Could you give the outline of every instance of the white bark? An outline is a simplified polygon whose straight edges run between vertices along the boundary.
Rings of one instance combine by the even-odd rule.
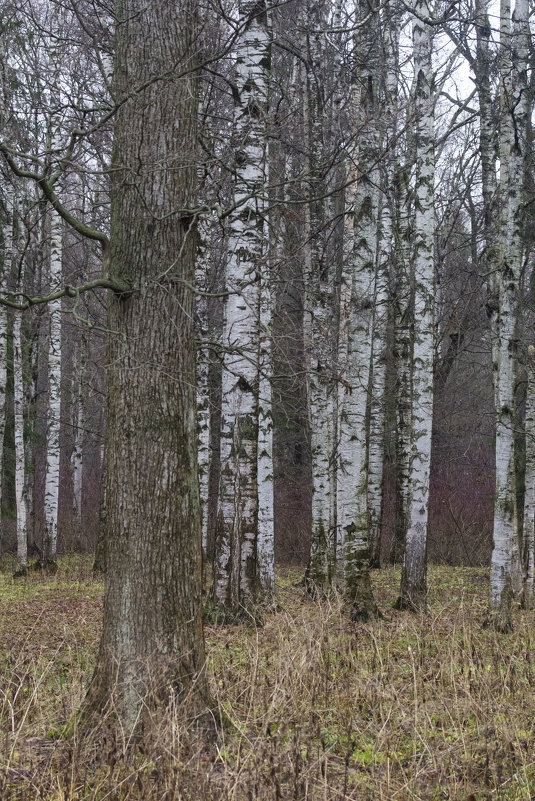
[[[308,58],[306,64],[306,88],[303,99],[303,115],[311,200],[305,206],[304,247],[303,251],[305,286],[304,337],[307,381],[307,392],[312,464],[312,524],[310,557],[307,572],[308,590],[322,593],[331,582],[330,560],[335,518],[333,484],[335,476],[334,410],[332,364],[333,335],[332,314],[332,294],[321,258],[321,236],[324,203],[319,163],[324,142],[323,119],[324,108],[320,76],[324,58],[324,36],[320,33],[325,24],[324,3],[320,0],[312,0],[307,10],[312,29],[308,39]]]
[[[49,305],[48,397],[47,420],[45,492],[44,512],[45,516],[45,545],[44,552],[45,560],[56,562],[59,491],[60,443],[61,399],[61,300],[54,300]],[[62,245],[63,225],[62,218],[52,209],[50,232],[50,259],[49,290],[54,291],[61,285],[62,273]]]
[[[414,84],[416,172],[414,236],[414,321],[410,468],[408,494],[408,523],[402,574],[400,605],[419,610],[425,609],[427,589],[426,575],[427,569],[426,560],[432,425],[433,415],[434,293],[434,240],[435,236],[434,193],[434,103],[432,63],[432,27],[416,18],[413,24]],[[426,2],[420,2],[418,8],[424,18],[431,10]]]
[[[265,136],[265,113],[267,101],[267,69],[270,45],[266,11],[262,5],[249,1],[240,6],[241,33],[237,47],[235,129],[237,154],[234,199],[236,210],[230,221],[227,289],[230,293],[226,301],[223,343],[225,350],[222,395],[221,473],[220,492],[220,524],[216,564],[215,597],[219,604],[236,609],[270,592],[270,587],[261,585],[270,574],[269,565],[260,565],[259,559],[266,558],[265,537],[273,538],[273,527],[265,499],[272,486],[272,469],[262,474],[264,543],[258,551],[258,457],[259,369],[258,358],[259,310],[265,301],[261,296],[261,272],[265,269],[263,203],[266,179]],[[263,420],[264,432],[268,423],[265,415]],[[269,336],[269,322],[263,330]],[[270,458],[263,453],[261,459]]]
[[[379,170],[378,165],[378,88],[376,68],[368,46],[375,37],[378,19],[375,13],[365,29],[360,31],[356,43],[359,59],[355,76],[354,111],[355,128],[360,132],[358,158],[359,171],[355,199],[354,234],[354,251],[352,255],[352,281],[348,328],[348,348],[345,381],[346,388],[340,420],[340,468],[338,478],[338,489],[340,514],[339,529],[344,542],[344,580],[346,597],[353,605],[353,615],[365,618],[376,613],[369,576],[370,549],[369,544],[370,521],[368,505],[368,419],[367,410],[370,389],[374,308],[376,301],[375,289],[378,239]],[[361,8],[361,14],[366,17],[367,8]],[[362,60],[361,52],[366,52],[367,58]]]
[[[208,534],[208,488],[210,468],[210,399],[209,376],[209,354],[206,348],[202,348],[202,339],[207,333],[207,298],[201,294],[197,299],[197,337],[198,341],[196,362],[197,372],[197,412],[198,434],[198,466],[202,529],[202,545],[204,554],[206,554]],[[208,262],[211,243],[211,220],[200,220],[199,227],[200,249],[201,255],[198,259],[196,271],[197,275],[196,284],[202,291],[206,291],[207,277],[209,270]]]
[[[305,352],[307,356],[307,365],[309,421],[311,436],[312,478],[313,482],[312,505],[312,529],[310,558],[307,575],[312,590],[320,591],[329,584],[329,550],[332,531],[332,488],[331,475],[333,468],[333,421],[331,397],[332,387],[330,372],[330,364],[326,352],[330,329],[330,297],[325,287],[318,287],[315,293],[308,293],[307,307],[313,309],[312,314],[306,312],[305,329]],[[311,258],[308,266],[313,270]]]
[[[527,360],[527,380],[525,426],[526,451],[524,509],[523,520],[523,559],[524,571],[523,606],[527,609],[532,609],[534,600],[535,548],[535,350],[534,346],[529,346]]]
[[[410,146],[406,147],[406,153],[401,149],[399,139],[399,127],[400,103],[398,95],[399,60],[399,29],[403,11],[398,5],[397,14],[392,14],[390,9],[386,9],[384,23],[385,31],[386,91],[386,157],[382,164],[383,168],[382,184],[391,207],[394,245],[392,256],[392,269],[394,333],[395,398],[396,428],[395,452],[396,471],[394,536],[390,553],[390,561],[400,562],[403,556],[407,527],[408,486],[409,468],[411,411],[410,404],[410,374],[412,354],[410,330],[411,295],[409,232],[410,227],[409,180],[409,167],[405,160],[410,163]],[[409,132],[409,144],[413,135]]]
[[[518,291],[522,259],[522,240],[521,219],[523,200],[523,179],[527,121],[527,70],[529,39],[528,16],[528,3],[524,0],[517,0],[514,16],[516,24],[511,32],[511,9],[509,0],[502,0],[500,7],[500,163],[499,186],[500,208],[497,242],[498,273],[497,366],[498,378],[496,420],[496,486],[491,573],[489,620],[497,629],[506,630],[511,627],[511,600],[514,592],[518,592],[520,581],[520,560],[517,523],[514,450],[514,388],[516,369],[516,326],[518,310]]]
[[[17,562],[19,571],[26,571],[28,562],[27,551],[27,507],[25,489],[25,454],[24,431],[24,396],[23,373],[22,340],[22,312],[15,311],[13,321],[13,362],[14,384],[14,434],[15,456],[15,493],[17,516]],[[24,281],[21,267],[21,272],[17,285],[17,290],[22,291]]]
[[[369,413],[370,423],[368,457],[368,503],[370,554],[371,563],[375,568],[380,566],[381,529],[382,517],[385,410],[386,352],[387,345],[388,289],[392,257],[392,220],[389,199],[383,194],[379,231],[379,237],[373,325],[371,378],[370,387],[370,409]]]
[[[6,414],[6,392],[7,370],[7,333],[8,323],[7,308],[1,305],[0,310],[0,511],[2,502],[2,489],[4,441]],[[0,291],[4,291],[7,287],[7,280],[12,266],[13,254],[13,194],[10,187],[7,192],[6,201],[7,220],[4,230],[4,243],[3,268],[0,277]],[[0,554],[2,551],[2,532],[0,519]]]
[[[72,456],[73,496],[73,513],[75,534],[80,542],[82,531],[82,498],[83,476],[83,452],[84,434],[86,426],[84,390],[85,368],[85,340],[81,337],[78,346],[78,356],[73,375],[73,388],[72,392],[73,404],[73,420],[74,436]]]
[[[274,535],[273,452],[271,366],[271,322],[272,316],[271,291],[269,275],[261,275],[259,319],[260,324],[258,362],[259,371],[258,384],[258,433],[257,456],[258,518],[257,546],[258,576],[262,594],[268,597],[274,593]]]
[[[44,547],[44,562],[55,562],[57,549],[59,490],[61,401],[61,300],[54,300],[49,303],[48,390],[44,511],[45,526]],[[48,286],[52,293],[61,286],[62,278],[63,236],[63,220],[56,210],[50,208],[50,246]],[[58,105],[60,100],[59,82],[61,73],[61,56],[56,42],[51,47],[50,54],[56,85],[50,99],[51,105]],[[53,158],[58,158],[62,148],[58,119],[53,119],[52,126],[51,147]],[[62,11],[53,10],[52,23],[55,33],[59,36]]]

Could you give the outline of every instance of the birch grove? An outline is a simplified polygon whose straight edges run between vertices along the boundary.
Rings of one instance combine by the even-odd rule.
[[[180,101],[175,122],[199,133],[186,162],[193,171],[185,205],[168,210],[195,255],[194,279],[182,278],[194,308],[196,421],[190,483],[199,511],[208,614],[221,621],[253,618],[277,596],[275,557],[299,564],[309,596],[320,600],[339,593],[349,614],[362,621],[378,617],[372,569],[388,561],[402,567],[398,607],[424,613],[428,598],[427,560],[491,566],[488,623],[503,631],[512,628],[516,603],[533,606],[534,547],[532,315],[533,255],[533,27],[527,0],[501,0],[499,15],[488,0],[476,0],[473,10],[418,0],[415,4],[296,0],[277,8],[243,0],[236,9],[210,7],[199,32],[199,62],[178,77],[161,58],[161,82],[185,81],[190,69],[199,81],[199,102]],[[62,550],[93,548],[107,527],[112,477],[104,481],[102,459],[115,464],[109,445],[108,377],[117,367],[104,352],[112,303],[119,295],[128,307],[122,273],[110,275],[111,163],[117,116],[161,85],[151,72],[121,100],[113,16],[87,17],[81,5],[26,2],[23,10],[10,5],[10,36],[1,36],[0,207],[2,262],[0,293],[0,469],[3,513],[1,551],[17,555],[19,572],[29,564],[53,568]],[[168,134],[155,131],[140,186],[148,175],[167,177]],[[185,250],[151,282],[171,298]],[[148,205],[156,228],[163,223],[157,178]]]

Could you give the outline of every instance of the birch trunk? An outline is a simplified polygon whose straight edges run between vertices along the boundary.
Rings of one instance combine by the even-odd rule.
[[[383,493],[384,436],[385,432],[385,394],[388,306],[388,292],[392,258],[392,221],[390,203],[383,183],[382,204],[380,215],[378,252],[373,323],[372,350],[369,414],[370,425],[368,455],[368,511],[369,517],[370,567],[380,568]]]
[[[6,393],[7,371],[7,345],[8,323],[7,308],[3,305],[0,309],[0,555],[3,550],[3,526],[1,518],[4,451],[4,439],[6,416]],[[8,189],[6,200],[7,217],[4,232],[4,250],[2,268],[0,276],[0,293],[7,289],[7,281],[12,267],[13,255],[13,193]]]
[[[81,336],[78,345],[78,354],[73,375],[73,421],[74,435],[73,448],[71,460],[72,464],[73,488],[73,517],[75,537],[80,547],[82,542],[82,497],[83,475],[83,455],[84,435],[86,427],[86,410],[84,394],[85,380],[85,351],[86,347],[85,338]]]
[[[13,394],[14,400],[14,434],[15,456],[15,495],[17,515],[16,525],[17,539],[17,568],[16,575],[22,575],[26,573],[28,564],[27,506],[25,488],[25,453],[24,430],[24,397],[22,339],[22,312],[15,311],[13,321],[13,364],[14,386]],[[24,279],[22,268],[17,283],[17,290],[22,292]],[[15,212],[12,219],[15,227]]]
[[[527,357],[527,380],[525,426],[526,451],[524,508],[523,521],[523,547],[522,551],[524,572],[523,595],[523,608],[532,609],[534,604],[535,542],[535,350],[534,346],[529,346]]]
[[[368,402],[370,387],[377,251],[379,184],[378,154],[377,67],[370,55],[370,46],[377,32],[377,13],[360,31],[356,43],[357,53],[367,53],[367,61],[358,63],[354,96],[356,129],[360,131],[358,158],[359,171],[355,200],[354,235],[351,298],[349,309],[346,388],[340,420],[340,468],[338,485],[340,514],[339,529],[344,545],[344,581],[347,600],[352,604],[352,616],[359,619],[367,619],[377,612],[371,588],[369,569],[370,558],[368,492]],[[366,17],[367,8],[361,8],[362,17]]]
[[[198,464],[202,527],[202,543],[203,553],[206,558],[208,539],[208,508],[209,496],[208,489],[210,470],[210,412],[209,353],[201,341],[206,338],[207,330],[207,297],[199,294],[196,305],[197,331],[196,367],[197,375],[197,414],[198,436]],[[200,256],[197,260],[196,271],[196,285],[202,292],[206,292],[211,246],[211,219],[199,221]]]
[[[44,513],[45,518],[44,563],[53,565],[56,561],[57,547],[59,487],[60,448],[61,396],[61,300],[50,301],[49,308],[48,392],[46,454],[45,495]],[[50,258],[49,291],[54,291],[61,286],[62,274],[62,248],[63,222],[58,213],[52,210],[50,232]]]
[[[61,395],[61,299],[49,302],[48,377],[48,391],[44,512],[45,529],[43,554],[44,564],[55,565],[57,548],[59,488],[60,449]],[[63,239],[63,220],[54,208],[50,208],[50,245],[48,287],[50,292],[54,292],[61,286],[62,278]],[[50,49],[50,56],[54,72],[55,88],[50,98],[50,106],[61,107],[61,102],[59,85],[61,64],[61,53],[58,49],[63,11],[54,9],[52,16],[52,24],[56,35]],[[62,149],[62,143],[57,119],[52,120],[51,152],[53,161],[59,159]]]
[[[274,589],[274,494],[272,388],[271,384],[272,370],[271,332],[272,320],[272,290],[270,278],[271,269],[259,272],[260,291],[258,317],[259,322],[258,353],[258,412],[257,475],[258,507],[257,554],[258,568],[258,577],[261,595],[267,599],[273,595]]]
[[[308,37],[308,56],[306,64],[306,87],[303,112],[306,148],[308,156],[309,192],[310,202],[305,206],[304,247],[305,302],[304,333],[312,471],[312,525],[310,557],[306,575],[307,589],[313,593],[324,593],[331,582],[331,548],[337,549],[336,538],[333,544],[334,526],[334,507],[333,484],[335,467],[334,450],[334,417],[332,361],[333,336],[332,315],[332,294],[326,267],[322,262],[322,250],[324,189],[321,160],[324,147],[323,117],[325,106],[321,70],[324,60],[324,38],[322,31],[325,26],[325,6],[322,0],[313,0],[306,8],[313,27]]]
[[[384,104],[380,117],[380,128],[382,136],[382,150],[380,166],[380,215],[379,222],[376,290],[373,331],[372,382],[370,405],[370,432],[368,464],[368,502],[370,518],[370,567],[379,568],[381,559],[381,538],[383,503],[383,482],[385,431],[385,401],[387,358],[387,335],[390,310],[393,306],[390,287],[395,284],[395,200],[393,189],[395,185],[398,118],[399,38],[399,24],[402,12],[392,13],[392,9],[387,8],[382,19],[384,52],[381,66],[383,74],[383,98]]]
[[[266,181],[265,120],[267,105],[267,84],[270,44],[265,6],[251,1],[240,5],[240,23],[242,30],[237,47],[235,130],[237,152],[234,200],[236,211],[230,219],[227,276],[228,297],[226,301],[223,343],[225,349],[222,397],[220,513],[214,591],[216,603],[234,612],[270,593],[272,568],[260,560],[269,558],[267,540],[273,539],[272,508],[272,469],[264,469],[269,458],[266,436],[269,424],[265,402],[262,417],[263,452],[259,455],[259,393],[260,389],[258,339],[260,310],[266,302],[261,277],[266,264],[264,249],[264,188]],[[262,544],[259,550],[259,456],[262,461]],[[264,385],[264,402],[268,396]],[[269,334],[269,323],[263,334]]]
[[[405,153],[400,152],[398,83],[399,67],[399,30],[403,11],[398,8],[395,15],[388,14],[385,23],[385,49],[387,81],[387,127],[388,145],[383,182],[391,194],[394,249],[392,263],[392,297],[394,328],[393,356],[395,376],[395,412],[396,416],[395,435],[395,505],[394,534],[389,558],[392,563],[402,562],[408,523],[407,515],[411,416],[411,363],[412,359],[411,330],[411,316],[413,309],[410,269],[411,208],[409,190],[409,168],[412,158],[412,133],[407,131],[408,144]]]
[[[425,611],[427,600],[427,566],[426,561],[432,422],[433,418],[434,292],[434,251],[435,229],[434,202],[434,97],[432,65],[432,27],[416,18],[413,24],[414,84],[416,171],[414,237],[414,317],[410,464],[407,515],[408,523],[403,563],[399,607]],[[430,15],[430,8],[424,1],[417,6],[423,16]]]
[[[514,442],[514,424],[518,297],[520,274],[522,263],[522,222],[525,150],[528,120],[527,75],[529,40],[527,0],[517,0],[514,14],[515,24],[511,32],[511,9],[509,0],[502,0],[500,7],[500,165],[499,186],[500,202],[499,229],[496,248],[499,262],[498,282],[497,365],[498,382],[496,418],[496,486],[490,592],[489,621],[497,630],[506,631],[512,627],[511,604],[513,594],[518,591],[520,581],[520,562],[516,505]]]

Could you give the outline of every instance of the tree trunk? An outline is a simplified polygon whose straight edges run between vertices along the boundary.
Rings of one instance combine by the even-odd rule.
[[[377,613],[372,591],[369,572],[370,558],[368,492],[368,403],[371,375],[372,343],[378,236],[378,208],[379,194],[377,94],[378,90],[376,63],[371,59],[370,52],[377,29],[378,16],[374,14],[366,27],[360,29],[356,41],[357,53],[367,53],[366,61],[359,58],[356,68],[353,104],[355,129],[360,132],[358,156],[359,173],[355,198],[354,249],[352,256],[352,279],[348,329],[348,351],[345,381],[346,387],[340,419],[340,466],[338,486],[340,514],[339,529],[344,545],[344,581],[347,600],[351,603],[354,616],[365,620]],[[368,9],[363,7],[359,11],[365,19]]]
[[[402,572],[399,606],[419,611],[425,610],[427,601],[427,537],[433,408],[434,302],[434,240],[435,236],[434,195],[434,98],[432,66],[432,27],[416,18],[413,25],[415,108],[415,134],[416,170],[414,240],[414,322],[412,376],[411,443],[407,516],[408,523]],[[430,13],[430,7],[425,1],[417,6],[424,16]]]
[[[489,614],[489,623],[499,630],[506,631],[512,627],[511,604],[513,595],[518,595],[521,585],[520,554],[516,505],[515,465],[514,450],[515,389],[519,287],[523,249],[524,160],[526,152],[528,117],[528,85],[527,78],[529,43],[528,4],[525,0],[517,0],[514,15],[514,28],[511,33],[511,9],[509,0],[502,0],[500,8],[500,165],[499,188],[500,200],[499,227],[496,245],[499,269],[498,274],[497,364],[496,475],[496,498],[495,502]]]
[[[209,492],[210,458],[210,420],[211,416],[209,372],[210,362],[210,353],[203,345],[203,341],[206,337],[208,324],[207,315],[207,298],[205,294],[200,294],[197,299],[196,306],[196,315],[197,325],[196,329],[197,345],[196,351],[197,379],[196,383],[197,391],[198,458],[200,500],[201,506],[203,556],[206,556],[208,541],[208,514]],[[199,222],[200,255],[197,261],[196,274],[196,286],[202,293],[206,293],[208,283],[212,225],[210,217]]]
[[[326,24],[326,9],[324,0],[312,0],[307,6],[307,13],[312,25],[307,38],[306,85],[303,100],[303,123],[307,157],[308,193],[310,200],[305,207],[304,244],[305,310],[303,325],[307,383],[307,399],[310,435],[312,470],[312,525],[310,555],[306,576],[308,591],[323,593],[331,583],[332,561],[336,559],[339,548],[335,531],[334,483],[335,477],[334,409],[335,405],[332,361],[334,332],[333,317],[333,293],[323,252],[325,190],[322,160],[325,148],[323,121],[325,110],[325,91],[321,72],[325,59],[325,38],[321,32]]]
[[[525,470],[525,486],[523,520],[523,546],[522,550],[524,578],[523,587],[523,608],[532,609],[534,601],[535,545],[535,349],[531,344],[528,348],[527,361],[527,378],[525,428],[526,447]]]
[[[195,0],[184,0],[178,5],[159,0],[147,5],[136,0],[119,0],[117,10],[114,98],[127,98],[116,114],[111,179],[110,274],[131,283],[132,293],[110,296],[107,389],[106,509],[105,524],[107,566],[103,629],[95,672],[83,710],[82,720],[105,726],[109,721],[127,741],[178,702],[195,713],[206,709],[207,700],[201,608],[201,526],[197,477],[194,314],[194,271],[196,244],[196,218],[188,211],[197,201],[197,82],[196,77],[197,11]],[[133,87],[145,87],[134,94]]]
[[[72,385],[73,413],[72,419],[73,427],[73,449],[71,458],[73,483],[73,519],[74,539],[80,549],[82,542],[82,498],[83,476],[84,437],[86,426],[86,405],[84,395],[85,384],[86,345],[85,338],[81,334],[75,353],[77,357],[74,364]]]
[[[24,431],[24,397],[23,374],[22,337],[22,312],[15,312],[13,323],[13,362],[14,384],[14,432],[15,454],[15,492],[17,516],[16,524],[17,538],[17,573],[25,573],[28,565],[27,546],[27,508],[25,488],[25,454]],[[22,285],[22,280],[19,284],[19,289]]]
[[[243,28],[237,47],[237,90],[235,99],[236,173],[234,193],[235,212],[230,219],[225,327],[223,341],[225,349],[222,395],[220,518],[215,569],[214,595],[217,604],[233,612],[270,594],[273,588],[273,568],[271,558],[273,534],[273,480],[271,462],[270,388],[266,382],[266,373],[269,369],[268,342],[270,336],[265,293],[267,285],[261,274],[267,270],[264,249],[264,197],[266,176],[265,128],[267,104],[267,83],[270,46],[266,8],[261,4],[248,0],[240,5],[240,23]],[[259,354],[260,318],[262,314],[264,343]],[[258,358],[262,359],[262,378]],[[259,452],[259,433],[262,439]]]
[[[45,497],[44,513],[45,517],[44,558],[44,565],[55,565],[57,546],[59,489],[60,455],[61,387],[61,299],[49,303],[48,392],[46,450]],[[56,211],[51,209],[50,253],[49,291],[53,292],[61,285],[62,275],[62,248],[63,220]]]
[[[4,456],[4,438],[6,419],[6,395],[7,373],[7,353],[8,321],[7,308],[3,306],[0,310],[0,556],[3,552],[3,522],[1,518]],[[7,287],[8,277],[12,266],[13,250],[13,199],[12,192],[8,189],[6,201],[7,217],[3,232],[4,248],[2,271],[0,275],[0,291],[4,291]]]

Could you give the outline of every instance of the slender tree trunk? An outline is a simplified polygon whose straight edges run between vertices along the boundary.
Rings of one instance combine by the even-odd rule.
[[[349,309],[346,389],[340,421],[340,470],[338,486],[340,497],[340,531],[344,544],[344,576],[346,597],[351,604],[353,616],[364,620],[377,613],[370,582],[369,569],[370,558],[368,492],[368,401],[370,388],[377,251],[379,184],[378,154],[377,83],[376,66],[371,59],[369,46],[377,31],[377,13],[360,31],[356,43],[357,53],[367,53],[367,60],[358,62],[354,100],[356,128],[359,132],[359,173],[355,198],[354,241],[351,298]],[[367,8],[361,8],[361,15],[366,18]]]
[[[48,371],[48,390],[44,511],[45,532],[44,537],[44,565],[55,565],[57,547],[59,491],[60,454],[61,392],[61,371],[62,367],[61,348],[61,299],[49,302]],[[57,211],[50,208],[50,245],[48,287],[50,292],[55,291],[62,283],[63,237],[63,221]],[[61,67],[61,54],[59,43],[61,39],[63,10],[54,8],[52,15],[52,24],[55,36],[50,48],[50,55],[56,85],[50,95],[50,105],[61,108],[61,100],[59,88],[59,78]],[[62,150],[62,143],[57,119],[53,118],[51,122],[53,129],[51,137],[51,150],[53,158],[58,158]]]
[[[57,548],[59,490],[60,454],[61,388],[61,300],[54,300],[49,305],[48,390],[45,489],[45,510],[44,564],[55,564]],[[57,212],[51,210],[49,291],[53,291],[61,285],[62,275],[62,251],[63,221]]]
[[[308,591],[323,593],[331,583],[333,550],[335,560],[340,547],[335,534],[334,495],[335,466],[334,417],[334,387],[332,365],[334,328],[333,323],[333,291],[329,282],[328,267],[323,260],[324,210],[324,181],[322,159],[325,149],[323,122],[325,108],[324,87],[321,78],[321,71],[325,56],[324,47],[325,38],[322,31],[326,24],[325,3],[321,0],[312,0],[307,6],[307,13],[312,27],[307,38],[306,87],[303,110],[306,150],[308,156],[309,194],[311,200],[305,206],[304,245],[305,307],[304,332],[307,390],[312,467],[312,525],[310,557],[306,577]]]
[[[383,59],[381,64],[383,73],[382,96],[383,102],[380,114],[380,127],[382,135],[382,150],[380,166],[380,211],[378,237],[377,269],[373,332],[372,377],[370,405],[370,423],[368,469],[368,503],[370,519],[370,566],[380,568],[383,501],[383,476],[385,453],[385,440],[386,406],[387,336],[391,303],[390,287],[394,282],[395,248],[395,225],[394,214],[395,200],[393,191],[396,162],[398,86],[399,14],[393,14],[392,9],[386,8],[383,14]],[[401,540],[403,546],[405,531]]]
[[[82,541],[82,502],[84,437],[86,426],[86,407],[84,395],[85,379],[86,344],[84,337],[80,336],[77,350],[78,354],[73,371],[72,391],[73,405],[73,448],[71,460],[72,464],[73,490],[73,524],[75,541],[80,549]]]
[[[385,396],[388,307],[388,291],[392,254],[392,222],[388,197],[383,192],[380,220],[373,326],[369,416],[370,423],[368,457],[368,501],[370,553],[370,567],[380,568],[381,550],[381,536],[383,497],[383,479],[385,424]]]
[[[535,349],[531,344],[528,348],[527,361],[527,378],[525,428],[526,447],[525,486],[523,524],[523,546],[522,550],[524,575],[523,592],[523,607],[532,610],[534,601],[535,547]]]
[[[27,507],[25,489],[25,454],[24,431],[24,396],[23,373],[22,336],[22,312],[15,312],[13,323],[13,363],[14,385],[14,432],[15,454],[15,493],[17,516],[16,524],[17,536],[17,573],[22,574],[26,572],[28,564],[27,543],[28,536],[27,527]],[[19,280],[19,288],[22,288],[22,276]]]
[[[208,517],[210,458],[210,387],[209,378],[210,356],[209,351],[203,347],[202,339],[206,337],[208,324],[207,315],[208,308],[207,297],[203,295],[199,295],[196,306],[197,332],[197,355],[196,359],[197,371],[197,407],[199,483],[202,525],[202,540],[203,554],[206,555],[208,542]],[[211,243],[211,219],[199,222],[200,246],[201,256],[198,260],[196,270],[196,285],[202,292],[206,292],[208,280]]]
[[[272,388],[271,384],[272,370],[271,328],[272,322],[272,290],[270,276],[270,268],[260,274],[258,360],[258,433],[257,456],[258,512],[257,553],[259,580],[262,595],[269,599],[273,594],[274,590],[274,490]]]
[[[1,519],[4,452],[4,438],[6,418],[6,394],[7,372],[7,352],[8,318],[6,307],[0,307],[0,314],[0,555],[3,551],[3,523]],[[13,199],[12,192],[8,190],[6,201],[7,220],[4,229],[4,249],[2,269],[0,276],[0,291],[4,291],[7,287],[7,280],[12,266],[13,248]]]
[[[506,631],[512,627],[511,604],[513,594],[518,594],[521,583],[515,477],[514,438],[515,398],[514,394],[516,367],[518,298],[523,246],[522,228],[524,173],[528,119],[527,75],[529,42],[528,7],[526,0],[517,0],[514,15],[514,28],[511,32],[511,9],[509,0],[502,0],[500,7],[500,168],[499,185],[500,199],[499,230],[496,244],[499,268],[498,276],[497,365],[498,380],[496,434],[496,497],[495,502],[489,614],[489,623],[499,630]]]
[[[434,196],[434,98],[432,63],[432,27],[416,18],[413,25],[415,109],[416,189],[414,232],[414,281],[415,285],[414,318],[410,465],[408,495],[408,524],[403,564],[399,606],[417,610],[425,610],[427,599],[427,538],[432,422],[433,418],[434,334],[434,241],[435,237]],[[418,7],[423,16],[431,12],[427,2],[421,2]]]
[[[394,534],[389,557],[391,562],[400,563],[403,557],[408,521],[408,494],[411,416],[411,396],[412,324],[413,302],[410,263],[411,209],[409,198],[409,169],[412,158],[412,135],[409,130],[409,143],[404,154],[399,152],[398,99],[397,95],[399,63],[399,25],[402,13],[398,8],[398,13],[385,19],[385,42],[388,90],[387,111],[389,127],[389,148],[385,183],[390,189],[392,206],[394,214],[393,225],[394,248],[392,269],[394,334],[393,356],[395,376],[395,412],[396,416],[395,435],[395,501]]]

